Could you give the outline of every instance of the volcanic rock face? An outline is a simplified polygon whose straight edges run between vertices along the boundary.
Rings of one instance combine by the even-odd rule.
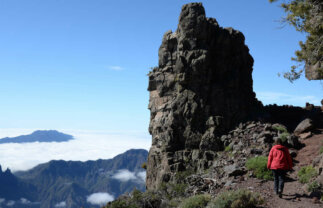
[[[152,136],[152,146],[149,153],[146,184],[148,189],[156,189],[161,183],[175,180],[174,174],[179,171],[191,170],[196,171],[202,171],[211,166],[217,151],[223,150],[223,143],[219,137],[223,133],[232,128],[238,123],[248,118],[250,114],[259,104],[253,91],[252,73],[253,59],[249,53],[249,49],[244,43],[244,37],[242,33],[231,28],[221,28],[214,18],[206,18],[204,9],[201,3],[192,3],[183,6],[179,19],[178,29],[173,33],[169,31],[165,33],[159,51],[159,65],[149,73],[149,87],[150,95],[149,108],[151,112],[149,131]]]

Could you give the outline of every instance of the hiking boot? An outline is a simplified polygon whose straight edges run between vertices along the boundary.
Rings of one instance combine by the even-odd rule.
[[[279,198],[282,198],[282,191],[280,190],[279,189],[278,194]]]

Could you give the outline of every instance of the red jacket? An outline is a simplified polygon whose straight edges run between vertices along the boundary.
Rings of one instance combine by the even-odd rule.
[[[289,153],[289,151],[287,147],[280,145],[276,145],[272,147],[269,154],[267,166],[268,169],[272,169],[276,170],[277,169],[288,170],[292,169],[293,165],[292,163],[292,159]]]

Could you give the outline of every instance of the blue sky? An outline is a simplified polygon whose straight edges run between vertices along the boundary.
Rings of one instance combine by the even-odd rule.
[[[105,0],[0,0],[0,124],[0,128],[47,129],[65,129],[116,132],[147,132],[149,121],[148,101],[149,97],[147,90],[148,80],[146,76],[150,68],[158,64],[158,51],[164,31],[176,29],[181,6],[192,1],[168,0],[151,1],[145,0],[129,1],[123,0],[113,1]],[[288,25],[282,28],[279,22],[284,13],[278,4],[271,4],[266,0],[254,0],[242,1],[234,0],[220,1],[203,1],[207,16],[216,18],[221,26],[234,28],[243,32],[246,38],[246,42],[255,61],[253,74],[254,88],[258,98],[266,104],[273,103],[305,106],[305,101],[311,101],[318,105],[322,98],[323,86],[319,81],[307,81],[304,77],[292,84],[286,80],[278,77],[277,73],[288,70],[291,64],[290,58],[298,47],[298,41],[304,40],[305,35],[297,32]]]

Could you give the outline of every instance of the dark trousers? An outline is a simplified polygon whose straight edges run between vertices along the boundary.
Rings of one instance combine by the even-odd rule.
[[[272,170],[274,178],[274,189],[276,193],[281,193],[283,192],[285,179],[286,173],[288,171],[284,170]]]

